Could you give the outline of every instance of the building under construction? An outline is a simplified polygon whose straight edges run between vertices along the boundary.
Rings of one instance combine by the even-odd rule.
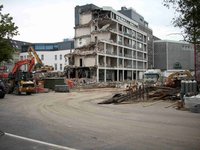
[[[110,7],[104,7],[100,8],[92,4],[88,4],[90,5],[78,6],[75,7],[75,31],[74,52],[66,55],[69,59],[69,65],[65,67],[67,76],[69,78],[88,78],[92,79],[97,82],[120,81],[140,79],[148,66],[148,42],[149,38],[146,31],[140,29],[139,23],[128,17],[120,12],[115,10]],[[148,23],[145,24],[148,26]]]

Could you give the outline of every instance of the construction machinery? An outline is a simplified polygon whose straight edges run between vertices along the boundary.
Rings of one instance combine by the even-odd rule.
[[[6,87],[3,81],[3,80],[0,79],[0,98],[4,98],[4,97],[6,93]]]
[[[43,64],[42,60],[41,60],[36,52],[32,46],[31,45],[28,49],[29,58],[30,57],[34,57],[36,59],[37,63],[35,66],[34,70],[37,71],[46,72],[55,70],[54,69],[54,67],[53,66],[45,65]]]
[[[5,66],[0,66],[0,79],[3,79],[1,80],[6,79],[8,78],[8,76],[7,67]]]
[[[19,61],[16,63],[12,71],[9,75],[9,92],[12,93],[12,92],[19,95],[23,92],[27,94],[28,95],[35,92],[35,85],[33,81],[32,80],[32,70],[35,64],[35,60],[32,56],[30,59],[27,59]],[[28,71],[26,72],[20,70],[21,66],[23,66],[24,65],[28,65]]]
[[[181,83],[181,80],[189,80],[193,79],[193,77],[190,71],[186,70],[184,71],[179,71],[172,73],[166,78],[165,82],[165,86],[170,87],[180,87]]]
[[[159,69],[150,69],[145,72],[144,73],[144,83],[150,85],[158,84],[158,82],[161,82],[161,70]]]

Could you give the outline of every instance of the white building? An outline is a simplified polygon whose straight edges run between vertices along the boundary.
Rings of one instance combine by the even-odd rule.
[[[72,51],[74,50],[59,50],[57,51],[41,51],[37,52],[38,55],[42,61],[44,65],[54,66],[52,67],[54,67],[54,71],[62,71],[60,72],[64,71],[64,67],[69,64],[68,59],[69,58],[65,58],[64,55],[68,54]],[[20,60],[23,60],[28,58],[28,53],[26,52],[22,52],[24,53],[20,53]],[[37,63],[36,59],[35,62]]]
[[[42,61],[44,65],[54,66],[54,71],[59,71],[63,72],[64,71],[64,67],[69,64],[68,58],[63,57],[66,56],[64,55],[71,53],[69,52],[73,52],[73,40],[69,40],[71,41],[67,41],[56,43],[43,43],[31,44],[31,45],[35,50],[38,55]],[[23,60],[28,58],[28,54],[27,52],[29,45],[23,45],[22,47],[22,51],[20,54],[20,60]],[[26,71],[27,67],[27,66],[25,66],[24,68]],[[34,61],[37,63],[37,60]]]

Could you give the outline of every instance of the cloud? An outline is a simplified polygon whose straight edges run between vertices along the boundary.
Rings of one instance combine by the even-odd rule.
[[[110,6],[117,10],[121,9],[122,6],[131,7],[144,17],[147,22],[149,22],[149,26],[153,29],[153,31],[158,37],[162,37],[173,32],[178,32],[180,31],[174,28],[170,21],[173,17],[173,11],[166,9],[162,4],[162,0],[116,0],[98,0],[100,1],[92,0],[46,0],[33,0],[35,1],[27,0],[14,0],[10,1],[4,0],[2,2],[4,6],[5,12],[9,12],[14,18],[15,23],[19,28],[20,35],[15,37],[14,39],[25,41],[34,42],[55,42],[60,41],[65,38],[74,38],[74,9],[76,5],[83,5],[92,3],[100,7],[105,6]]]

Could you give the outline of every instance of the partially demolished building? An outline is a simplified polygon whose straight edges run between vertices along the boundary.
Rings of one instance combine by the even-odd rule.
[[[132,80],[139,79],[147,68],[148,57],[147,42],[147,33],[141,30],[138,23],[132,19],[115,10],[110,7],[104,7],[100,8],[92,4],[81,6],[75,6],[75,31],[74,52],[66,55],[69,59],[69,66],[66,66],[66,73],[68,78],[89,78],[94,80],[97,82],[119,81]]]

